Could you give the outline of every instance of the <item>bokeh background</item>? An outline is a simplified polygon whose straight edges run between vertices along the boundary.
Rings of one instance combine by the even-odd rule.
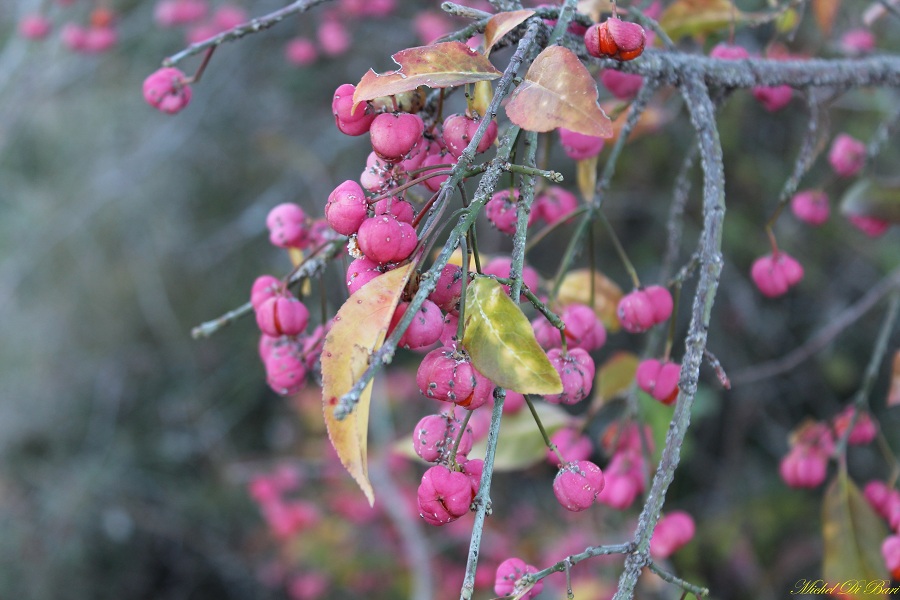
[[[289,271],[288,257],[268,243],[264,220],[269,208],[289,200],[320,216],[329,191],[344,179],[357,178],[369,149],[365,139],[339,135],[328,106],[335,87],[358,79],[367,68],[388,69],[390,53],[422,42],[410,24],[415,14],[438,9],[437,2],[404,2],[385,19],[348,19],[350,50],[299,69],[284,60],[284,43],[297,34],[313,38],[326,13],[321,8],[217,50],[188,109],[173,118],[152,110],[141,97],[141,83],[162,58],[184,47],[184,30],[154,26],[153,2],[115,1],[118,44],[97,56],[72,52],[59,40],[58,29],[67,21],[86,23],[93,4],[4,0],[0,19],[0,597],[25,600],[153,598],[410,597],[405,560],[377,550],[428,538],[434,543],[429,580],[441,589],[435,598],[453,598],[468,529],[397,533],[398,516],[351,522],[357,508],[337,505],[358,492],[330,467],[315,390],[290,400],[269,391],[257,356],[255,324],[246,319],[205,340],[191,340],[190,327],[245,302],[255,276]],[[670,498],[672,506],[690,511],[699,523],[697,538],[672,560],[676,573],[713,588],[715,598],[785,598],[798,578],[818,578],[821,556],[821,490],[789,490],[776,473],[790,431],[806,416],[827,420],[839,411],[859,386],[884,309],[883,302],[814,356],[788,372],[724,390],[705,368],[693,428]],[[759,296],[748,277],[750,262],[769,250],[762,226],[793,163],[806,122],[802,101],[768,114],[747,92],[738,92],[722,107],[720,121],[727,176],[726,261],[709,346],[736,381],[754,365],[785,355],[830,322],[900,264],[897,228],[876,241],[862,235],[836,213],[823,228],[812,230],[786,213],[776,227],[782,246],[803,262],[807,276],[796,291],[775,302]],[[659,97],[659,106],[673,117],[665,127],[632,143],[622,156],[606,207],[640,274],[651,282],[658,272],[673,179],[693,136],[679,99]],[[543,566],[590,543],[624,541],[635,513],[591,515],[588,527],[561,514],[550,493],[551,466],[538,464],[522,474],[499,474],[495,497],[499,525],[489,531],[486,565],[516,551]],[[303,533],[286,541],[272,534],[246,489],[253,476],[290,466],[303,482],[296,494],[319,509]],[[410,353],[380,393],[392,418],[376,426],[382,449],[373,451],[401,498],[423,469],[387,460],[386,448],[428,410],[404,374],[416,363]],[[830,111],[831,130],[867,139],[896,104],[896,91],[856,90],[840,96]],[[859,482],[888,476],[888,465],[875,448],[851,449],[850,474]],[[805,14],[790,49],[830,57],[839,51]],[[883,406],[890,374],[883,365],[870,402],[894,449],[898,416]],[[51,18],[55,31],[44,41],[27,41],[15,33],[19,18],[40,9]],[[699,228],[699,170],[694,170],[681,261],[692,253]],[[628,280],[607,239],[597,239],[598,267],[625,288]],[[551,277],[567,235],[565,229],[532,259],[542,276]],[[833,179],[822,157],[804,180],[804,187],[825,184],[834,204],[846,184]],[[899,21],[885,18],[875,26],[880,52],[898,51]],[[873,173],[894,174],[900,150],[894,138],[871,168]],[[835,31],[856,26],[865,3],[845,1]],[[757,52],[773,34],[766,27],[738,32],[738,40]],[[614,580],[616,566],[591,566],[597,598]],[[640,340],[617,333],[598,359],[617,349],[641,350]],[[334,267],[320,285],[334,301],[340,297],[342,274]],[[676,589],[647,584],[642,597],[678,598]],[[553,164],[574,182],[574,168],[554,145]],[[243,5],[251,15],[261,15],[282,5],[266,0]],[[484,228],[485,251],[502,252],[509,245]],[[541,598],[565,596],[559,575]],[[761,9],[763,2],[738,2],[743,10]]]

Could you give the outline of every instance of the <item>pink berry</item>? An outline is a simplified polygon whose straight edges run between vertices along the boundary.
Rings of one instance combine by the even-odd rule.
[[[478,493],[483,472],[484,461],[480,459],[475,459],[469,460],[458,454],[456,460],[460,467],[462,473],[466,475],[469,480],[472,487],[473,498]]]
[[[895,580],[900,580],[900,536],[893,535],[886,538],[882,544],[881,550],[887,569],[891,572],[891,577]]]
[[[515,414],[524,408],[527,403],[523,394],[513,391],[507,390],[503,410],[505,414]]]
[[[423,476],[417,494],[417,502],[421,517],[431,525],[440,526],[456,520],[468,512],[473,498],[472,487],[468,477],[463,473],[451,471],[444,465],[436,465],[427,470]]]
[[[284,292],[281,280],[271,275],[262,275],[255,280],[252,286],[250,301],[255,311],[258,310],[262,303],[269,299],[277,296],[284,295]]]
[[[723,42],[715,46],[710,52],[710,57],[725,60],[734,60],[749,59],[749,52],[743,47],[725,43]]]
[[[604,144],[604,138],[590,136],[563,128],[559,128],[559,133],[560,141],[567,156],[575,160],[580,160],[596,156],[602,151]]]
[[[660,402],[666,405],[670,405],[676,400],[679,390],[678,386],[680,375],[680,365],[673,362],[663,362],[653,359],[641,361],[637,369],[635,377],[639,387]]]
[[[183,72],[176,68],[166,67],[158,70],[146,78],[143,84],[143,91],[144,99],[152,106],[168,114],[174,114],[182,110],[189,104],[192,93],[190,86],[185,82],[186,78]]]
[[[302,355],[298,351],[296,344],[284,344],[275,347],[264,363],[267,375],[267,383],[275,392],[281,395],[288,395],[298,393],[304,384],[307,371],[305,362]]]
[[[834,140],[830,149],[828,157],[829,162],[836,174],[843,177],[851,177],[857,174],[862,170],[866,157],[866,147],[864,143],[845,133],[840,133]]]
[[[408,155],[424,133],[424,125],[420,116],[408,113],[383,113],[376,116],[371,125],[370,132],[372,146],[377,155],[391,162],[398,162]]]
[[[643,84],[643,77],[635,74],[626,73],[613,69],[606,69],[601,72],[600,78],[601,82],[614,97],[624,100],[629,100],[635,97]]]
[[[667,558],[693,538],[695,533],[695,523],[691,516],[683,511],[673,511],[661,517],[657,524],[650,542],[650,551],[652,558],[661,559]]]
[[[462,270],[460,266],[448,264],[444,266],[439,276],[434,289],[428,298],[443,310],[446,311],[456,310],[461,295],[462,279]]]
[[[655,307],[644,290],[636,290],[622,297],[617,306],[617,316],[623,328],[630,333],[640,333],[646,331],[657,323],[656,316]]]
[[[872,480],[865,485],[863,491],[864,496],[874,511],[887,520],[889,516],[890,504],[890,496],[897,491],[890,489],[885,482],[877,480]]]
[[[541,193],[537,195],[532,206],[532,219],[542,219],[549,225],[555,224],[563,218],[569,215],[577,208],[579,203],[577,197],[571,192],[559,186],[550,186]]]
[[[516,188],[511,193],[509,189],[504,189],[494,193],[489,201],[485,204],[485,213],[487,217],[498,230],[509,235],[514,235],[516,230],[517,220],[517,205],[519,198],[519,192]]]
[[[303,67],[311,65],[316,61],[318,54],[315,44],[310,39],[300,36],[289,39],[284,48],[284,56],[288,63],[297,67]]]
[[[271,336],[294,336],[300,334],[306,329],[309,318],[309,312],[303,303],[293,296],[278,296],[265,300],[256,311],[257,324],[262,332]]]
[[[655,324],[662,323],[669,319],[672,313],[674,305],[671,294],[667,288],[656,285],[645,287],[644,292],[653,309],[654,319]]]
[[[556,445],[558,451],[566,462],[575,462],[587,460],[593,452],[593,445],[590,439],[587,435],[577,432],[573,427],[563,427],[551,436],[551,442]],[[553,451],[548,449],[547,454],[548,461],[555,466],[560,466],[559,456]],[[507,392],[507,403],[509,400],[509,396],[510,392]]]
[[[512,595],[516,588],[516,584],[524,575],[536,573],[538,571],[534,566],[527,564],[522,560],[518,558],[511,558],[503,561],[497,568],[494,587],[494,593],[500,596],[508,596]],[[543,581],[538,581],[530,591],[520,596],[521,600],[529,600],[539,595],[543,589]]]
[[[374,206],[374,212],[376,216],[384,214],[392,214],[397,220],[405,223],[412,224],[415,218],[415,211],[411,203],[404,200],[398,196],[391,196],[378,201]]]
[[[356,123],[363,121],[367,122],[365,131],[368,131],[368,127],[375,116],[371,106],[368,102],[362,102],[358,104],[354,111],[353,102],[353,96],[355,92],[355,86],[351,84],[343,84],[336,89],[333,96],[332,107],[332,111],[336,120],[341,122],[346,125]]]
[[[803,268],[798,262],[786,253],[779,251],[777,255],[766,255],[756,260],[751,269],[751,277],[760,291],[768,297],[777,297],[783,295],[803,278]]]
[[[322,50],[327,56],[334,57],[345,53],[350,48],[350,36],[345,26],[340,22],[334,19],[327,19],[318,25],[317,34],[317,39]]]
[[[797,445],[782,460],[779,467],[779,473],[786,484],[792,487],[798,487],[815,488],[825,481],[827,470],[827,456],[822,453],[802,445]]]
[[[845,32],[840,39],[840,48],[844,53],[852,56],[856,56],[869,53],[875,49],[875,36],[870,30],[862,28],[858,28]]]
[[[344,235],[350,235],[356,232],[367,216],[368,207],[365,195],[361,187],[355,181],[347,180],[334,189],[329,196],[325,209],[325,215],[328,222],[337,233]]]
[[[378,263],[368,258],[365,257],[352,261],[348,267],[347,274],[347,281],[348,291],[351,295],[367,283],[381,274]]]
[[[853,226],[868,236],[874,238],[879,237],[885,233],[890,227],[890,222],[873,217],[858,215],[848,215],[847,217]]]
[[[877,435],[877,426],[868,412],[861,412],[858,417],[848,439],[848,443],[852,445],[865,445],[871,443]],[[849,406],[834,418],[833,425],[836,437],[841,438],[849,426],[855,411],[852,406]]]
[[[453,31],[453,24],[443,14],[431,11],[421,11],[413,18],[413,28],[418,38],[423,44],[427,45],[431,44],[444,35]]]
[[[38,40],[46,38],[49,34],[52,28],[51,22],[44,16],[40,14],[28,14],[23,17],[18,25],[18,33],[24,38],[31,40]]]
[[[393,215],[385,214],[366,219],[359,227],[357,240],[361,251],[369,258],[382,264],[402,261],[413,252],[418,242],[416,231],[408,224],[397,220]]]
[[[65,23],[61,29],[60,36],[63,44],[70,50],[77,52],[81,52],[85,49],[87,34],[87,30],[83,27],[75,23]],[[146,91],[145,96],[146,99]]]
[[[604,485],[603,473],[599,467],[590,461],[582,460],[575,462],[570,462],[564,465],[555,477],[553,485],[554,494],[561,505],[569,511],[578,512],[585,510],[593,504]]]
[[[283,203],[273,208],[267,215],[266,224],[270,233],[269,239],[273,245],[283,248],[305,248],[308,244],[308,231],[306,214],[299,205],[292,203]]]
[[[443,138],[449,153],[456,158],[460,157],[480,126],[480,120],[470,118],[463,114],[454,114],[446,118],[443,124]],[[488,126],[485,134],[479,142],[476,148],[476,152],[481,153],[486,151],[494,142],[497,136],[498,128],[496,122],[492,121]]]
[[[619,510],[624,510],[631,506],[636,498],[640,491],[637,485],[632,477],[619,474],[611,474],[607,471],[605,478],[605,484],[603,489],[597,497],[596,501]]]
[[[449,453],[453,447],[460,431],[461,421],[454,416],[443,413],[436,415],[429,415],[421,419],[413,430],[413,436],[414,452],[427,462],[436,462],[449,459]],[[464,456],[471,450],[473,443],[472,427],[468,427],[460,439],[458,453]]]
[[[109,26],[100,27],[92,26],[86,30],[82,48],[84,52],[95,54],[106,52],[116,45],[118,41],[118,35],[116,31],[113,27]]]
[[[828,220],[830,213],[830,209],[828,197],[823,191],[810,189],[801,191],[794,195],[791,201],[791,208],[794,215],[800,220],[813,226],[819,226]]]
[[[447,402],[451,402],[469,410],[473,410],[483,405],[490,398],[494,388],[493,384],[473,367],[466,355],[450,347],[443,347],[427,353],[417,371],[416,380],[420,390],[426,397]]]
[[[366,167],[360,175],[360,182],[363,188],[370,192],[380,195],[383,192],[388,190],[396,185],[395,179],[400,173],[400,167],[393,164],[382,159],[373,151],[368,155]]]
[[[554,348],[547,353],[548,359],[559,374],[562,381],[563,390],[560,394],[545,395],[545,401],[555,404],[574,404],[584,399],[590,394],[595,373],[595,368],[593,360],[588,353],[579,348],[572,348],[565,354],[559,349]]]
[[[444,317],[443,329],[439,340],[442,345],[451,348],[456,347],[458,341],[457,337],[458,327],[458,322],[459,318],[457,313],[448,312]]]
[[[438,341],[443,329],[443,315],[440,309],[431,301],[425,300],[399,341],[399,347],[416,350],[426,348]],[[389,331],[393,329],[404,316],[409,305],[409,302],[403,302],[398,305],[393,316]]]
[[[775,112],[785,107],[789,104],[793,94],[793,89],[787,85],[779,85],[781,86],[767,87],[762,86],[753,88],[752,93],[755,98],[762,103],[765,109],[770,112]]]

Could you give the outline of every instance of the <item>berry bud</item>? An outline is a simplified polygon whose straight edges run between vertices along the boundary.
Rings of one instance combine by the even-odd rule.
[[[744,47],[728,44],[723,42],[716,45],[710,52],[710,57],[725,60],[739,60],[749,58],[749,53]]]
[[[560,141],[567,156],[575,160],[581,160],[596,156],[602,151],[604,144],[604,138],[592,136],[573,131],[563,128],[559,128],[559,133]]]
[[[443,310],[448,312],[452,310],[456,310],[461,295],[462,279],[462,270],[460,266],[448,264],[444,266],[436,283],[435,288],[429,296],[430,300]]]
[[[680,375],[680,365],[673,362],[663,362],[653,359],[641,361],[637,369],[635,377],[639,387],[657,400],[666,405],[670,405],[676,400],[678,393],[678,386]]]
[[[848,215],[847,217],[851,224],[868,236],[873,238],[882,236],[890,227],[890,222],[873,217],[858,215]]]
[[[836,174],[845,177],[850,177],[859,173],[863,166],[866,156],[866,148],[864,143],[845,133],[840,133],[833,141],[828,157],[829,162]]]
[[[797,284],[803,277],[803,268],[795,259],[780,250],[776,255],[766,255],[756,260],[753,264],[751,270],[751,276],[758,289],[765,295],[769,297],[777,297],[786,293],[789,288]]]
[[[43,39],[48,36],[52,28],[51,22],[47,18],[40,14],[30,14],[23,17],[18,25],[18,32],[23,38],[31,40],[38,40]]]
[[[779,467],[779,472],[785,483],[791,487],[805,488],[815,488],[825,481],[827,470],[827,455],[803,445],[797,445],[782,460]]]
[[[562,393],[544,396],[546,401],[555,404],[561,403],[571,405],[583,400],[590,394],[595,373],[595,366],[593,360],[588,353],[579,348],[571,348],[567,354],[563,354],[562,350],[554,348],[547,353],[547,357],[559,374],[562,381],[563,389]]]
[[[563,507],[570,511],[579,512],[587,509],[596,501],[596,497],[603,488],[604,484],[603,474],[600,468],[588,460],[566,463],[554,479],[553,488],[556,498]]]
[[[853,56],[857,56],[869,53],[875,48],[875,39],[874,35],[869,29],[859,28],[845,32],[842,37],[839,44],[842,51],[846,54]]]
[[[443,315],[438,307],[431,301],[425,300],[399,341],[397,346],[414,350],[426,348],[438,341],[443,330]],[[409,302],[402,302],[397,307],[391,321],[389,332],[400,322],[409,306]]]
[[[408,257],[416,247],[418,241],[416,231],[408,224],[397,220],[393,215],[385,214],[366,219],[359,227],[357,239],[361,251],[369,258],[381,264],[396,262],[400,261]]]
[[[416,380],[420,390],[426,397],[453,403],[469,410],[473,410],[483,405],[490,398],[494,388],[493,384],[473,367],[465,354],[446,346],[429,352],[424,358],[417,371]]]
[[[645,44],[645,33],[642,27],[638,24],[622,21],[617,18],[611,18],[601,23],[592,25],[584,34],[585,45],[589,54],[596,57],[605,57],[614,58],[623,61],[633,60],[642,54]]]
[[[318,54],[315,44],[309,38],[298,36],[289,40],[284,47],[284,56],[288,63],[297,67],[304,67],[312,64],[316,61]],[[363,108],[359,108],[359,112],[364,112]]]
[[[641,333],[647,330],[651,327],[656,324],[656,311],[654,305],[644,290],[636,290],[622,297],[617,306],[617,316],[623,328],[630,333]]]
[[[397,220],[408,224],[412,224],[415,218],[415,212],[411,203],[404,200],[398,196],[391,196],[375,202],[374,209],[375,216],[386,214],[393,215]]]
[[[185,108],[191,100],[192,92],[190,86],[185,82],[186,78],[183,72],[176,68],[166,67],[156,71],[145,79],[143,85],[143,92],[144,98],[150,105],[167,114],[174,114]]]
[[[497,568],[494,587],[495,594],[502,596],[511,596],[515,590],[516,584],[525,574],[537,573],[537,569],[533,566],[527,564],[522,560],[518,558],[511,558],[502,562]],[[538,581],[528,592],[521,596],[521,600],[529,600],[540,594],[543,589],[543,581]]]
[[[347,180],[334,189],[329,196],[325,209],[325,216],[330,226],[338,233],[344,235],[350,235],[357,232],[360,226],[367,216],[367,205],[365,195],[361,187],[355,181]]]
[[[266,224],[270,232],[269,239],[273,245],[283,248],[305,248],[308,244],[308,230],[305,213],[299,205],[292,203],[283,203],[273,208],[267,215]]]
[[[856,422],[848,438],[848,443],[852,445],[865,445],[871,443],[875,438],[877,434],[877,427],[871,416],[868,412],[861,412],[857,418]],[[849,406],[834,418],[833,425],[836,437],[841,438],[849,426],[855,412],[853,406]]]
[[[881,547],[881,551],[887,568],[891,573],[891,577],[895,580],[900,580],[900,536],[892,535],[885,539]]]
[[[644,292],[652,307],[653,311],[655,325],[667,321],[672,313],[674,306],[673,300],[671,294],[668,289],[657,285],[645,287]]]
[[[417,115],[406,113],[393,114],[389,113],[383,113],[376,116],[370,128],[371,141],[373,149],[379,157],[391,162],[398,162],[408,155],[424,133],[424,125],[422,119]]]
[[[556,446],[558,451],[563,457],[566,462],[575,462],[587,460],[593,452],[593,446],[588,436],[578,432],[573,427],[563,427],[550,437],[552,443]],[[549,448],[546,455],[549,462],[555,466],[560,466],[559,456]],[[508,401],[510,392],[507,392],[507,401]]]
[[[332,18],[328,18],[321,22],[317,29],[317,39],[322,50],[326,55],[331,57],[338,56],[346,52],[350,46],[350,36],[345,26],[339,21]]]
[[[820,226],[829,219],[830,211],[828,197],[822,190],[803,190],[794,195],[791,201],[791,208],[794,215],[800,220],[813,226]]]
[[[264,275],[257,278],[252,285],[250,300],[254,310],[258,310],[260,306],[264,302],[270,298],[284,294],[281,281],[276,277],[269,275]]]
[[[459,433],[461,421],[454,416],[443,413],[436,415],[429,415],[421,419],[413,430],[413,437],[414,451],[424,460],[431,462],[436,462],[449,459],[448,454],[452,448]],[[473,444],[473,437],[471,427],[467,427],[461,438],[457,452],[463,456],[467,455]]]
[[[276,346],[264,362],[267,375],[267,383],[275,392],[281,395],[288,395],[297,393],[303,388],[307,371],[305,362],[298,349],[296,344],[289,343]]]
[[[621,72],[614,69],[606,69],[601,72],[600,78],[601,82],[610,92],[615,97],[622,100],[630,100],[636,96],[643,84],[643,77],[639,75]]]
[[[517,204],[519,197],[519,191],[516,189],[511,192],[508,188],[500,191],[495,192],[485,206],[485,212],[487,217],[498,230],[509,235],[514,235],[516,230],[517,220]]]
[[[368,102],[361,102],[353,109],[353,96],[355,92],[355,86],[351,84],[343,84],[336,89],[333,96],[332,107],[332,111],[336,120],[346,125],[357,123],[363,121],[367,122],[366,131],[376,115],[373,112]]]
[[[471,483],[465,474],[449,470],[446,466],[437,465],[427,470],[423,476],[417,494],[418,507],[422,518],[431,525],[440,526],[456,520],[468,512],[473,496]]]
[[[683,511],[674,511],[661,517],[657,524],[650,542],[650,551],[652,558],[663,559],[668,557],[691,540],[695,533],[695,523],[691,516]]]
[[[559,186],[551,186],[536,196],[532,207],[531,220],[535,220],[542,219],[549,225],[555,224],[563,218],[568,215],[578,207],[578,199],[573,193]]]
[[[309,312],[303,303],[293,296],[277,296],[265,300],[256,311],[256,319],[261,332],[274,337],[285,335],[290,336],[298,335],[306,329],[309,318]]]
[[[381,274],[378,263],[368,258],[365,257],[355,260],[348,265],[347,276],[347,281],[348,291],[351,295],[367,283]]]

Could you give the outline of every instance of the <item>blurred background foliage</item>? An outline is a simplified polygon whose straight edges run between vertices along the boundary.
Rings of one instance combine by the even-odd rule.
[[[389,521],[350,527],[334,503],[357,492],[340,473],[329,475],[315,390],[293,401],[270,392],[256,354],[256,327],[247,319],[206,340],[191,341],[189,328],[246,301],[255,276],[288,271],[287,257],[268,244],[264,221],[268,209],[289,200],[320,216],[329,190],[361,172],[369,144],[336,132],[328,103],[338,84],[357,81],[367,68],[388,69],[390,52],[421,43],[408,25],[413,15],[437,2],[409,2],[385,20],[353,21],[351,52],[298,70],[285,62],[281,47],[295,33],[314,34],[316,11],[217,51],[188,109],[174,118],[155,112],[141,99],[141,83],[165,55],[183,48],[182,32],[153,27],[152,2],[117,1],[119,45],[97,57],[73,54],[55,37],[29,43],[15,34],[17,20],[40,3],[12,0],[0,7],[0,435],[0,597],[40,600],[62,598],[278,598],[284,594],[285,565],[326,573],[331,598],[397,598],[409,593],[402,567],[373,551],[370,539],[392,540]],[[798,578],[819,577],[821,491],[788,490],[776,473],[790,430],[807,416],[826,420],[838,412],[859,385],[880,320],[883,303],[813,357],[786,373],[724,391],[705,366],[690,443],[666,505],[687,510],[699,521],[698,537],[672,560],[679,575],[711,587],[716,598],[784,598]],[[772,115],[741,90],[723,105],[719,120],[726,165],[725,265],[709,345],[731,376],[801,345],[899,264],[897,228],[876,241],[865,237],[836,214],[822,229],[810,229],[786,213],[777,226],[780,243],[807,268],[799,289],[779,300],[762,299],[748,277],[751,260],[769,250],[762,227],[791,168],[807,121],[800,100]],[[563,515],[550,494],[551,466],[538,465],[521,474],[497,475],[494,522],[486,538],[486,566],[511,552],[543,567],[588,544],[627,540],[633,516],[598,507],[583,523]],[[677,96],[664,102],[677,118],[662,130],[634,141],[622,156],[606,207],[642,277],[651,282],[658,273],[673,179],[693,136]],[[302,498],[317,502],[323,521],[290,543],[274,541],[245,488],[255,473],[271,471],[280,460],[295,466],[303,475]],[[855,90],[842,95],[831,109],[831,128],[867,139],[897,100],[885,90]],[[446,582],[437,598],[454,598],[470,524],[466,518],[456,527],[426,532],[444,561],[431,575]],[[429,409],[400,377],[385,388],[395,422],[375,436],[385,449]],[[836,56],[834,42],[805,20],[788,47],[811,54]],[[888,475],[884,460],[873,450],[853,448],[850,473],[859,482]],[[680,259],[690,256],[699,230],[699,169],[695,169]],[[888,370],[882,368],[871,403],[895,449],[898,417],[884,408]],[[625,288],[628,279],[603,235],[598,236],[598,267]],[[613,584],[618,562],[583,565],[595,578],[585,598]],[[564,231],[532,259],[542,276],[552,277]],[[46,6],[55,23],[86,19],[90,5]],[[385,450],[374,451],[402,485],[414,484],[422,468],[385,461]],[[880,51],[898,51],[898,25],[885,20],[876,27]],[[865,3],[846,1],[835,28],[856,26]],[[894,139],[871,170],[890,175],[900,156]],[[641,350],[639,339],[619,333],[600,354],[601,361],[615,349]],[[772,31],[738,30],[737,41],[757,51]],[[801,186],[812,187],[831,178],[821,157]],[[334,268],[322,283],[337,300],[343,274]],[[678,591],[649,583],[643,597],[676,598]],[[553,163],[573,182],[574,168],[555,147]],[[485,229],[483,249],[492,253],[509,247]],[[244,6],[255,16],[281,7],[266,0]],[[555,575],[543,597],[563,597],[563,578]],[[834,203],[843,184],[832,182],[827,187]],[[743,10],[759,10],[763,3],[737,2]],[[688,327],[683,307],[679,334]]]

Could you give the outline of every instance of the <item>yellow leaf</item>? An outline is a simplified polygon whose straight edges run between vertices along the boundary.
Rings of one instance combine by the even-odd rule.
[[[607,401],[624,392],[630,387],[634,380],[639,360],[635,354],[628,352],[621,351],[615,353],[604,363],[598,369],[594,388],[601,401]]]
[[[354,104],[384,96],[389,96],[414,90],[421,85],[433,88],[451,87],[484,80],[497,79],[501,74],[484,55],[470,48],[464,43],[456,41],[411,48],[396,53],[391,57],[401,67],[395,71],[379,74],[370,69],[362,78],[355,90],[353,99]]]
[[[489,55],[492,48],[502,37],[514,29],[530,17],[536,13],[532,10],[518,10],[499,13],[490,18],[486,26],[484,33],[484,38],[485,56]]]
[[[846,584],[859,581],[880,581],[889,579],[880,551],[881,544],[887,534],[885,526],[855,485],[849,478],[845,469],[840,469],[838,475],[829,485],[823,501],[823,536],[824,540],[823,579],[829,587],[835,585],[845,600],[871,600],[884,598],[884,594],[866,593],[865,585],[857,589]]]
[[[592,307],[609,332],[616,332],[621,328],[616,314],[618,303],[623,295],[621,288],[615,283],[600,272],[594,270],[594,302]],[[560,305],[565,306],[569,304],[578,303],[590,306],[591,271],[587,269],[579,269],[568,272],[561,283],[557,301]]]
[[[491,278],[479,277],[467,286],[465,302],[465,331],[462,343],[477,370],[501,387],[525,394],[556,394],[562,392],[562,384],[559,375],[536,340],[530,322],[518,306],[509,298],[500,284]]]
[[[349,391],[368,367],[370,355],[381,346],[386,336],[389,325],[404,288],[415,266],[411,263],[379,276],[353,294],[339,310],[324,343],[321,361],[323,384],[322,394],[324,417],[329,437],[342,463],[364,492],[370,504],[374,504],[374,492],[368,478],[367,459],[367,440],[369,409],[372,387],[371,381],[359,398],[359,402],[352,413],[342,420],[336,420],[333,410],[341,397]]]
[[[472,105],[472,109],[476,114],[469,116],[476,117],[482,117],[487,114],[488,108],[493,98],[493,88],[490,81],[479,81],[474,84],[474,91]]]
[[[677,0],[666,8],[660,17],[659,24],[674,41],[686,36],[696,36],[703,37],[708,34],[724,30],[735,24],[741,23],[747,16],[736,8],[730,0]]]
[[[542,50],[529,68],[523,81],[514,91],[506,107],[507,115],[513,123],[528,131],[545,132],[561,127],[594,137],[608,138],[612,136],[612,124],[597,102],[598,92],[594,80],[580,60],[571,50],[555,45]]]

